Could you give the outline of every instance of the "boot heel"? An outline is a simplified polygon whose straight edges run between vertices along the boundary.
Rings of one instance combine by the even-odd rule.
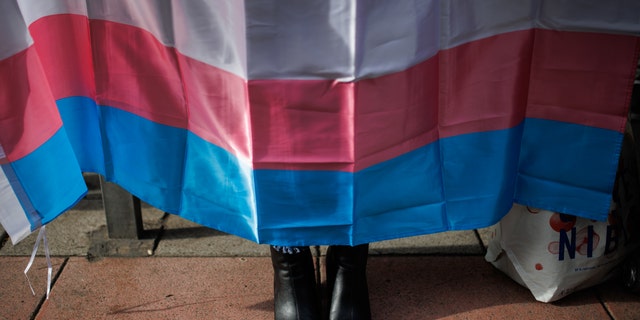
[[[345,246],[330,246],[327,251],[326,260],[327,288],[330,302],[329,315],[330,320],[346,319],[351,320],[366,320],[371,318],[366,271],[366,266],[368,255],[369,244],[364,244],[355,247]]]
[[[298,253],[282,253],[270,246],[270,250],[274,273],[274,294],[275,320],[293,320],[320,319],[320,309],[318,300],[313,261],[311,252],[307,247]]]

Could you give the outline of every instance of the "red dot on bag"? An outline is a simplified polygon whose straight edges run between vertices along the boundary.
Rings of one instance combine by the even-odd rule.
[[[552,254],[558,254],[559,252],[559,242],[557,241],[553,241],[555,242],[550,242],[548,245],[548,251]]]
[[[538,263],[536,264],[535,265],[535,269],[538,270],[542,270],[543,268],[542,264]]]
[[[576,222],[576,217],[571,215],[564,214],[558,213],[553,213],[550,218],[549,223],[552,229],[559,233],[562,229],[567,232],[571,230],[574,226]]]

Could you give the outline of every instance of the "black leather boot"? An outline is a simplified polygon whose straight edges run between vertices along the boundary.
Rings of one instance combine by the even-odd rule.
[[[327,281],[327,288],[330,302],[329,315],[329,320],[360,320],[371,319],[370,306],[367,281],[366,268],[369,244],[364,244],[353,247],[349,246],[330,246],[327,252],[326,259]]]
[[[299,253],[283,253],[270,246],[271,257],[274,271],[274,294],[275,316],[275,320],[286,320],[293,319],[297,320],[320,319],[321,313],[317,296],[317,291],[313,261],[309,248],[303,248]]]

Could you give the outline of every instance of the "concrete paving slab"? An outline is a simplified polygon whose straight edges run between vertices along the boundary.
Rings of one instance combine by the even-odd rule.
[[[269,256],[268,246],[257,244],[251,241],[202,226],[175,215],[171,215],[165,219],[164,230],[154,254],[158,256]],[[484,253],[484,249],[473,230],[467,231],[455,231],[398,239],[376,242],[370,245],[370,255],[385,254],[449,254],[480,255]],[[326,252],[326,246],[322,246],[322,253]]]
[[[56,256],[81,256],[86,254],[90,244],[90,234],[98,228],[106,224],[105,216],[101,209],[102,205],[100,200],[82,200],[71,210],[64,213],[47,225],[46,229],[51,255]],[[0,249],[0,255],[30,255],[38,233],[34,231],[31,235],[15,245],[9,243]]]
[[[458,254],[467,255],[480,255],[484,253],[484,249],[473,230],[467,231],[452,231],[426,235],[389,240],[378,242],[370,243],[370,255],[390,254],[409,255],[431,255],[435,254],[450,255]]]
[[[371,304],[374,319],[561,319],[610,319],[593,290],[576,293],[555,304],[545,304],[536,301],[527,289],[523,288],[487,263],[480,256],[466,256],[462,257],[448,256],[406,257],[370,257],[368,268]]]
[[[85,256],[91,247],[95,233],[100,234],[105,232],[106,220],[101,197],[91,197],[82,200],[68,211],[62,214],[46,226],[47,236],[50,248],[51,255],[56,256]],[[8,241],[0,250],[0,256],[30,255],[38,233],[34,232],[15,246]],[[143,222],[145,229],[156,230],[160,228],[163,217],[165,213],[144,203],[142,209]]]
[[[46,295],[47,271],[47,266],[45,258],[36,258],[28,274],[32,284],[35,294],[33,295],[23,272],[29,261],[28,257],[0,257],[0,284],[0,319],[32,319]],[[52,258],[53,276],[55,277],[64,261],[64,258]]]
[[[485,249],[487,248],[489,243],[495,236],[495,231],[496,225],[494,225],[489,227],[478,229],[476,230],[478,234]]]
[[[142,201],[141,202],[141,213],[143,222],[143,226],[144,230],[152,231],[155,230],[159,230],[162,226],[163,221],[168,214],[163,211],[148,204]]]
[[[177,257],[198,256],[216,256],[221,257],[248,256],[252,257],[269,255],[269,250],[267,245],[261,245],[251,241],[232,235],[208,228],[187,220],[175,215],[169,215],[164,222],[164,229],[157,247],[154,253],[155,256],[173,256]]]
[[[94,260],[101,259],[108,256],[127,257],[137,257],[152,256],[159,231],[151,232],[144,232],[142,239],[112,239],[108,237],[107,227],[105,227],[91,233],[91,245],[86,255],[89,260]]]
[[[74,257],[69,259],[62,274],[56,283],[50,299],[44,303],[36,319],[218,319],[273,319],[272,276],[270,259],[264,257],[256,258],[108,258],[92,263],[82,258]]]
[[[159,236],[161,232],[162,224],[164,219],[168,214],[146,203],[141,201],[141,214],[143,225],[143,231],[139,239],[135,238],[130,239],[110,238],[108,233],[107,226],[102,226],[91,233],[91,243],[86,256],[91,260],[100,259],[107,256],[142,257],[152,255]]]

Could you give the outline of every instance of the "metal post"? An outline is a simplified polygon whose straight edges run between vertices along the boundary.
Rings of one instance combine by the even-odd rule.
[[[113,183],[105,181],[102,175],[100,177],[100,184],[102,192],[102,197],[106,216],[108,237],[112,239],[141,239],[143,231],[143,226],[141,212],[140,200],[119,186]]]

